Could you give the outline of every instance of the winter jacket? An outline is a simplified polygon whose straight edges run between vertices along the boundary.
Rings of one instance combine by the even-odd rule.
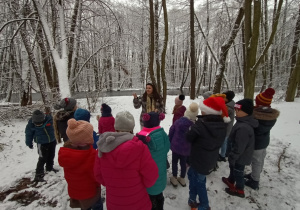
[[[148,194],[146,190],[147,187],[151,187],[155,182],[158,177],[158,169],[146,145],[145,145],[130,133],[124,132],[106,132],[100,136],[98,143],[97,143],[101,157],[97,155],[94,169],[95,177],[98,182],[106,187],[106,202],[108,210],[138,210],[142,209],[147,210],[151,210],[152,205]]]
[[[113,116],[105,117],[104,118],[103,116],[99,118],[98,125],[98,130],[99,134],[101,134],[105,132],[115,132],[114,123],[115,125],[115,118]]]
[[[204,115],[200,116],[197,116],[198,118],[195,123],[186,134],[186,140],[191,143],[191,151],[189,159],[190,165],[199,173],[203,175],[207,175],[212,172],[216,164],[218,158],[219,150],[225,139],[226,133],[226,124],[223,120],[221,115]]]
[[[148,194],[153,195],[157,195],[159,194],[165,189],[167,180],[167,154],[170,148],[170,144],[169,139],[164,129],[159,126],[158,127],[152,128],[146,128],[144,127],[137,135],[141,140],[146,137],[146,141],[144,141],[148,147],[150,151],[152,157],[157,165],[157,166],[159,170],[159,176],[155,184],[151,187],[147,189]]]
[[[45,121],[42,126],[36,126],[34,125],[36,124],[32,123],[32,119],[30,118],[26,127],[25,132],[26,141],[25,141],[27,146],[31,147],[33,145],[33,141],[39,144],[44,144],[49,143],[55,141],[54,131],[53,124],[53,120],[51,115],[46,115],[45,117]]]
[[[175,110],[175,112],[173,116],[172,124],[174,124],[175,121],[184,116],[185,110],[186,112],[186,107],[184,106],[180,106],[179,108]]]
[[[169,138],[171,145],[171,151],[175,153],[184,156],[189,156],[190,154],[191,146],[190,142],[186,141],[185,133],[190,129],[188,128],[194,124],[192,121],[185,117],[181,117],[170,127],[169,134]]]
[[[99,135],[97,135],[97,134],[94,130],[93,132],[93,137],[94,141],[93,148],[96,149],[97,149],[97,142],[99,139]]]
[[[226,104],[228,111],[228,115],[231,121],[228,124],[227,122],[227,126],[226,137],[228,137],[229,136],[233,126],[234,122],[235,112],[234,107],[235,103],[232,99],[231,101],[226,103]]]
[[[54,123],[55,137],[57,141],[58,142],[60,143],[61,142],[61,138],[63,138],[64,143],[65,142],[69,139],[66,133],[66,129],[67,129],[68,125],[67,123],[69,119],[74,118],[74,112],[76,111],[66,111],[62,110],[62,111],[57,112],[54,117]]]
[[[257,128],[254,129],[255,137],[255,150],[258,150],[267,148],[270,142],[270,131],[275,124],[280,113],[278,110],[270,108],[271,107],[259,107],[254,109],[253,114],[254,118],[258,120],[259,124]]]
[[[146,110],[147,105],[147,101],[142,99],[144,98],[141,96],[138,97],[133,99],[134,108],[137,109],[139,109],[142,105],[142,110],[140,116],[140,125],[143,126],[142,115],[145,113],[147,113],[147,108]],[[158,113],[164,113],[165,111],[164,103],[163,102],[162,98],[161,98],[157,100],[155,104],[155,107],[158,111]],[[154,111],[153,109],[152,111]]]
[[[81,150],[65,147],[61,147],[58,154],[58,161],[60,166],[64,168],[64,175],[66,180],[68,184],[68,192],[69,196],[73,199],[80,200],[90,199],[95,197],[98,189],[100,185],[96,181],[93,170],[94,168],[95,157],[97,153],[95,149],[89,144],[89,148],[85,150]]]
[[[232,129],[232,130],[229,137],[229,151],[228,160],[230,165],[235,165],[233,164],[237,163],[241,165],[248,165],[251,163],[252,155],[253,155],[255,138],[254,133],[254,128],[258,126],[258,121],[251,116],[247,115],[249,116],[241,117],[236,117],[236,122]]]

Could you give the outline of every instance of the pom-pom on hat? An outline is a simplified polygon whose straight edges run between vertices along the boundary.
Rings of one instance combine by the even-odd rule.
[[[93,136],[93,126],[88,122],[82,120],[78,121],[72,118],[73,119],[68,120],[68,126],[66,131],[67,137],[68,135],[69,140],[72,144],[79,145],[93,144],[94,143]]]
[[[135,123],[133,115],[129,112],[128,111],[118,112],[115,118],[115,122],[114,127],[116,131],[130,132],[133,131],[134,127],[135,127]]]
[[[223,94],[227,95],[226,96],[226,100],[227,98],[228,102],[232,101],[235,96],[235,93],[232,91],[229,90],[225,92]]]
[[[253,105],[253,100],[251,99],[244,98],[246,99],[243,99],[235,103],[234,108],[240,110],[241,110],[249,115],[252,115],[254,106]]]
[[[213,93],[212,91],[207,91],[202,94],[202,95],[204,99],[206,99],[210,97]]]
[[[101,106],[101,108],[102,116],[106,117],[111,116],[111,111],[112,111],[110,106],[105,103],[104,102]]]
[[[39,110],[35,110],[32,115],[32,121],[35,125],[39,125],[43,124],[43,123],[45,119],[45,114]]]
[[[275,95],[275,90],[272,88],[267,88],[265,91],[257,95],[255,99],[256,105],[257,106],[265,106],[270,107],[273,97],[274,93]]]
[[[192,102],[187,109],[184,114],[184,116],[193,121],[197,120],[196,119],[197,114],[198,116],[199,111],[199,107],[197,103],[193,102]]]
[[[149,128],[151,128],[156,127],[160,125],[160,121],[161,121],[165,118],[165,114],[164,113],[151,112],[143,114],[142,118],[144,126],[144,127]]]
[[[61,109],[62,108],[66,111],[73,111],[73,110],[77,103],[75,99],[73,98],[66,98],[62,99],[59,103],[60,104],[57,104],[53,107],[57,110]]]
[[[221,97],[210,97],[202,101],[200,101],[199,106],[201,111],[205,113],[207,115],[222,115],[223,117],[224,122],[230,122],[230,118],[228,116],[228,111],[223,98]]]
[[[185,100],[185,95],[181,95],[183,94],[179,95],[179,96],[175,98],[175,105],[182,105],[183,104],[183,100]]]
[[[75,120],[83,120],[89,122],[90,122],[90,112],[88,110],[79,108],[75,111],[74,116]]]

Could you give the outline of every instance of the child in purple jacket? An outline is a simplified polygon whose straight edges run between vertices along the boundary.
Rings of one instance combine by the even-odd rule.
[[[169,131],[169,139],[171,143],[172,157],[172,175],[173,175],[170,179],[170,183],[175,187],[177,187],[179,182],[184,188],[186,185],[185,179],[186,171],[186,167],[187,157],[189,156],[190,152],[190,144],[185,138],[185,134],[189,129],[190,126],[194,124],[196,117],[198,114],[198,104],[194,102],[193,102],[184,113],[184,116],[178,119],[171,127]],[[180,164],[181,170],[180,177],[177,178],[178,166],[178,162],[180,159]]]

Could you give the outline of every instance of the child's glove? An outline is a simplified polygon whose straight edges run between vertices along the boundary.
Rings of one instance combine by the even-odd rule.
[[[27,147],[31,148],[29,149],[33,149],[33,145],[31,145]]]

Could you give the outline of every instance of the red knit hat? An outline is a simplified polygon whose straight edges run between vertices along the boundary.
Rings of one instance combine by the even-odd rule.
[[[257,107],[259,106],[263,106],[270,107],[273,97],[274,93],[275,95],[275,90],[272,88],[267,88],[265,91],[257,95],[255,101],[256,101],[256,105]]]
[[[225,100],[221,97],[210,97],[201,102],[200,100],[199,106],[201,111],[208,115],[222,115],[223,117],[224,122],[230,122],[230,119],[228,115],[228,111],[226,106],[225,104]]]

